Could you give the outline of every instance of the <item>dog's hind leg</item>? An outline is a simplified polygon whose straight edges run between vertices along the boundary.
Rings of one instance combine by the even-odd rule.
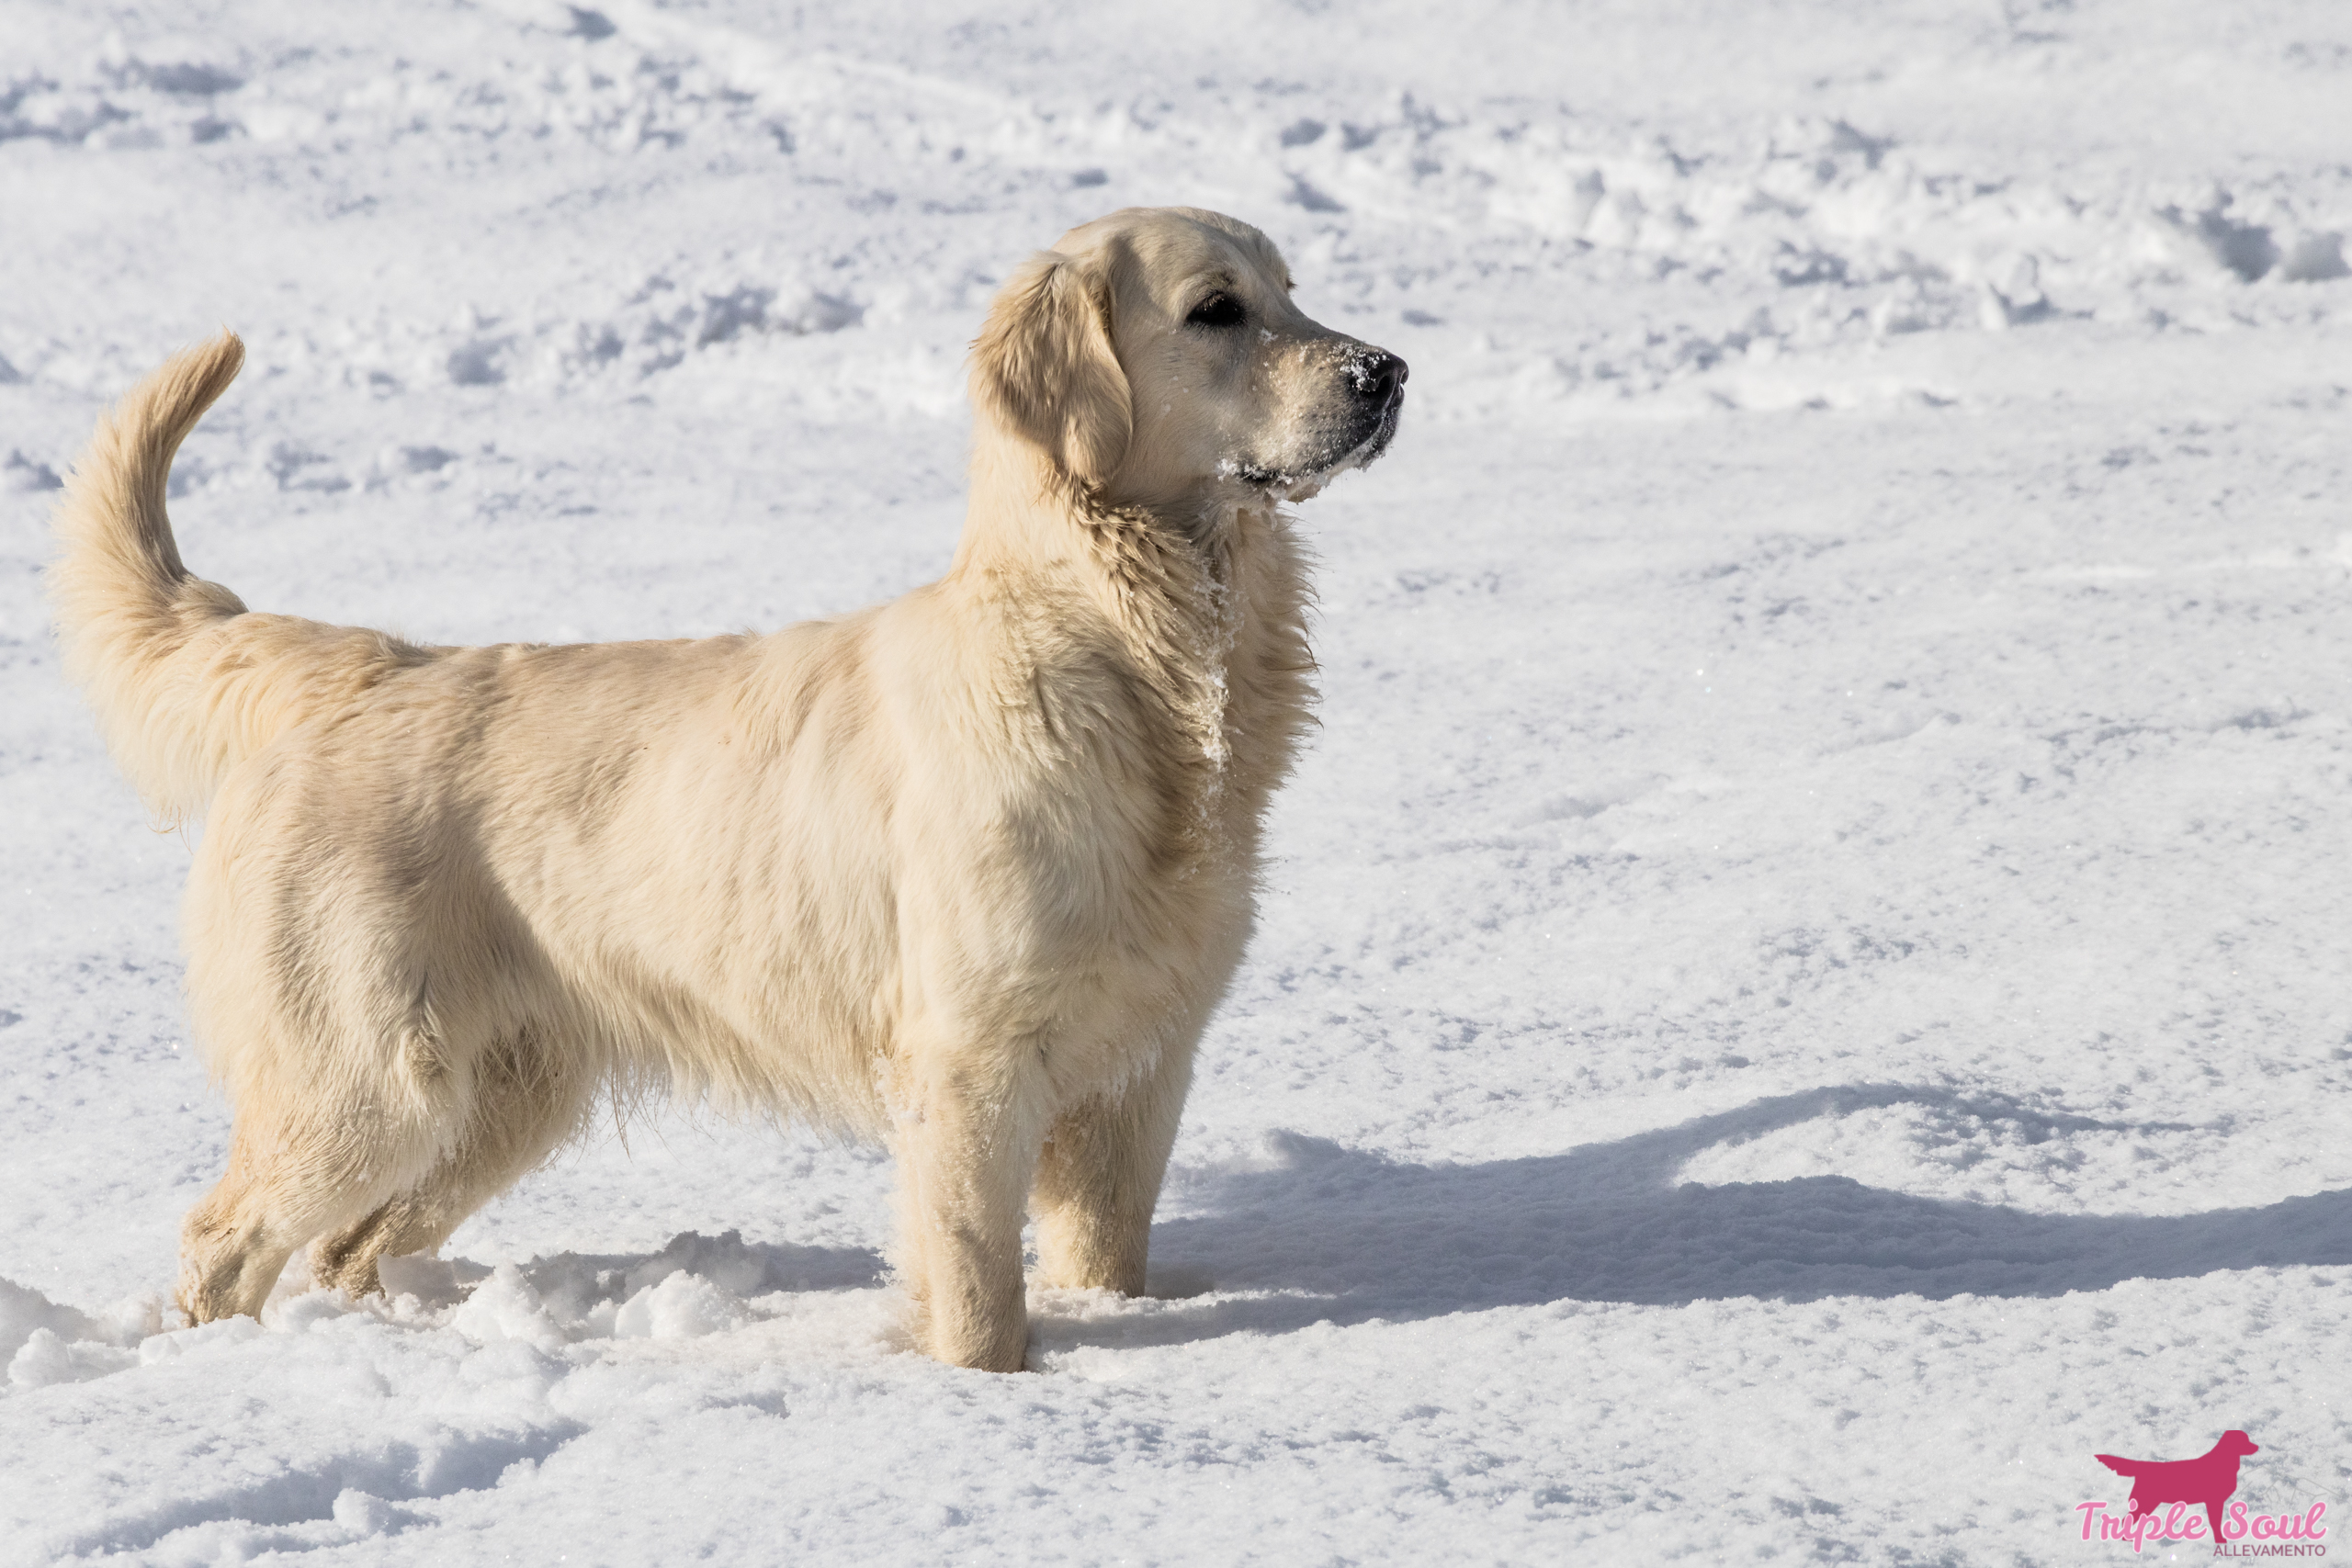
[[[1052,1124],[1037,1172],[1032,1206],[1038,1221],[1039,1284],[1050,1287],[1110,1289],[1131,1296],[1144,1293],[1150,1224],[1189,1083],[1193,1053],[1188,1036],[1167,1046],[1148,1072],[1113,1098],[1086,1102],[1066,1112]]]
[[[422,1181],[311,1248],[313,1280],[359,1297],[379,1291],[379,1258],[435,1252],[464,1220],[570,1140],[583,1120],[595,1083],[559,1053],[547,1050],[531,1032],[524,1031],[477,1058],[471,1111],[461,1140]]]
[[[290,1255],[314,1235],[348,1220],[379,1197],[369,1186],[369,1170],[379,1154],[353,1134],[353,1124],[325,1125],[272,1118],[257,1111],[240,1114],[232,1136],[228,1167],[221,1180],[187,1216],[182,1228],[183,1271],[177,1294],[179,1304],[195,1325],[237,1314],[257,1315]]]
[[[192,942],[188,995],[214,1070],[227,1082],[236,1115],[227,1169],[218,1187],[190,1212],[183,1226],[181,1305],[193,1322],[258,1313],[289,1255],[317,1238],[367,1224],[449,1158],[465,1142],[484,1054],[450,1043],[431,1014],[408,999],[408,987],[363,972],[356,980],[343,955],[292,921],[223,920],[216,902],[190,925],[202,935],[228,929],[234,940],[262,949],[268,960]]]

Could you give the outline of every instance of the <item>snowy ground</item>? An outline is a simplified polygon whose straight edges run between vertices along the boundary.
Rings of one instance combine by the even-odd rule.
[[[2240,1499],[2273,1513],[2352,1494],[2352,11],[2340,4],[1889,4],[1068,7],[493,3],[0,5],[0,1561],[650,1562],[2079,1562],[2130,1551],[2080,1540],[2077,1501],[2123,1498],[2094,1451],[2182,1459],[2249,1430]],[[170,1331],[176,1218],[219,1171],[228,1120],[185,1043],[174,925],[187,845],[152,832],[57,671],[37,592],[50,494],[101,406],[173,347],[233,323],[253,362],[180,458],[175,511],[190,561],[259,605],[457,641],[671,636],[768,625],[889,596],[942,569],[960,515],[961,352],[1004,270],[1069,225],[1114,206],[1183,201],[1250,217],[1287,248],[1308,310],[1412,361],[1408,419],[1392,457],[1306,509],[1322,558],[1323,729],[1276,815],[1277,863],[1253,955],[1209,1039],[1154,1241],[1156,1300],[1039,1299],[1032,1377],[950,1371],[906,1351],[882,1267],[889,1175],[878,1154],[672,1113],[537,1175],[369,1303],[286,1291],[266,1321]]]

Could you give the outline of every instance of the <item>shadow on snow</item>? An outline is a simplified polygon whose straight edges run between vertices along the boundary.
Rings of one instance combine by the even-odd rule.
[[[1832,1176],[1712,1187],[1673,1182],[1691,1156],[1825,1115],[1911,1101],[2024,1122],[2037,1138],[2065,1131],[2179,1129],[2180,1123],[2121,1124],[2038,1113],[2012,1104],[1917,1085],[1855,1085],[1785,1096],[1564,1155],[1465,1165],[1410,1166],[1297,1134],[1275,1134],[1275,1168],[1209,1176],[1193,1192],[1206,1214],[1155,1226],[1153,1286],[1161,1292],[1297,1292],[1253,1299],[1164,1303],[1156,1313],[1055,1324],[1046,1337],[1061,1344],[1174,1340],[1242,1330],[1277,1331],[1320,1321],[1405,1320],[1564,1300],[1676,1305],[1718,1298],[2052,1296],[2143,1278],[2168,1279],[2257,1267],[2352,1264],[2352,1190],[2180,1216],[2035,1214],[2007,1207],[1916,1197]]]
[[[1042,1345],[1170,1343],[1235,1332],[1281,1332],[1320,1322],[1401,1321],[1564,1300],[1671,1305],[1724,1298],[2052,1296],[2140,1278],[2189,1278],[2219,1270],[2295,1265],[2352,1265],[2352,1190],[2180,1216],[2035,1214],[2002,1206],[1916,1197],[1832,1176],[1714,1186],[1674,1183],[1684,1162],[1710,1146],[1747,1140],[1821,1116],[1910,1102],[2021,1122],[2037,1140],[2063,1132],[2181,1130],[2183,1123],[2118,1123],[2034,1111],[2012,1102],[1917,1085],[1850,1085],[1789,1095],[1563,1155],[1464,1165],[1410,1165],[1292,1133],[1272,1134],[1271,1168],[1194,1176],[1186,1206],[1208,1212],[1154,1226],[1151,1301],[1113,1306],[1098,1297],[1045,1301],[1038,1325]],[[740,1294],[869,1287],[885,1268],[880,1255],[860,1249],[746,1244],[733,1235],[680,1237],[653,1257],[557,1257],[526,1265],[525,1275],[547,1293],[618,1299],[682,1268],[707,1275]]]

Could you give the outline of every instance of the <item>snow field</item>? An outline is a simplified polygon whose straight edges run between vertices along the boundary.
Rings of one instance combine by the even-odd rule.
[[[2346,1495],[2344,1269],[2352,1266],[2352,1006],[2344,996],[2352,510],[2346,502],[2352,37],[2336,7],[1883,6],[1408,9],[782,13],[747,6],[464,6],[413,0],[333,18],[260,0],[159,15],[20,3],[0,73],[0,792],[7,964],[0,972],[0,1561],[2077,1561],[2077,1500],[2120,1497],[2092,1451],[2189,1457],[2231,1426],[2255,1434],[2240,1498],[2271,1512]],[[1032,1378],[956,1373],[908,1354],[883,1267],[890,1177],[877,1154],[673,1111],[536,1175],[366,1303],[285,1285],[265,1321],[177,1329],[165,1308],[178,1216],[218,1174],[228,1119],[187,1043],[175,953],[183,841],[151,833],[56,669],[37,591],[47,503],[98,409],[175,344],[234,323],[253,361],[175,470],[175,516],[190,562],[257,604],[451,641],[699,635],[836,611],[903,591],[944,566],[961,510],[961,355],[998,277],[1025,252],[1109,207],[1170,200],[1235,210],[1283,244],[1309,311],[1410,359],[1409,417],[1393,456],[1303,510],[1321,558],[1322,729],[1278,808],[1260,937],[1204,1050],[1154,1242],[1153,1299],[1038,1298]]]

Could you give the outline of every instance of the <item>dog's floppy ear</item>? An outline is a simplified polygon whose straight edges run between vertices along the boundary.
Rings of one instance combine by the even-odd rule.
[[[975,345],[970,384],[977,411],[1041,448],[1062,470],[1089,487],[1102,484],[1125,455],[1132,429],[1128,383],[1110,342],[1110,291],[1105,268],[1098,259],[1042,251],[1017,268],[997,298]]]

